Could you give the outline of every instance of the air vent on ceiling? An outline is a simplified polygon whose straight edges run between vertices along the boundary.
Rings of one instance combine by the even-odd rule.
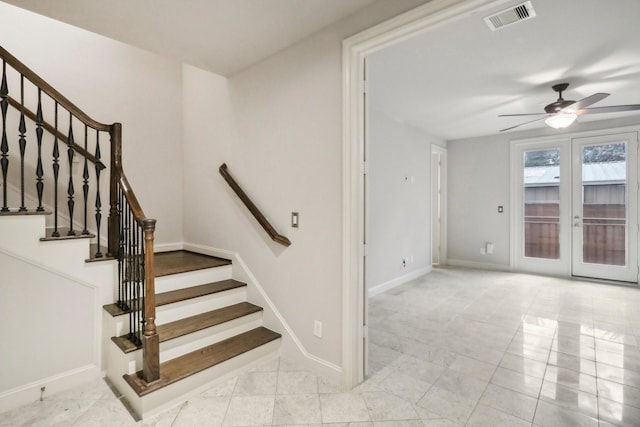
[[[484,20],[491,30],[494,31],[519,22],[530,19],[536,16],[536,14],[530,1],[525,2],[510,8],[484,18]]]

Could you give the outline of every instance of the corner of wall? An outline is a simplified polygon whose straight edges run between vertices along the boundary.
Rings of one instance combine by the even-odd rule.
[[[265,326],[282,334],[281,356],[297,363],[337,383],[342,382],[342,368],[310,353],[306,349],[268,295],[238,252],[190,243],[183,243],[183,249],[208,255],[232,259],[232,277],[247,284],[247,294],[250,301],[262,306],[264,310],[263,317]]]

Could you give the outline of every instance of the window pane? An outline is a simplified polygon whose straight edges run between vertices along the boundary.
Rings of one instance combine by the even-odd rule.
[[[529,151],[524,153],[524,249],[525,257],[560,259],[560,247],[559,243],[560,229],[560,148],[543,150]]]
[[[627,230],[626,217],[626,143],[621,143],[584,146],[582,150],[583,227],[583,262],[589,263],[626,266],[626,234]]]

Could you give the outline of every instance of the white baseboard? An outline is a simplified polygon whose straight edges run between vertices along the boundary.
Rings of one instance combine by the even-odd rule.
[[[370,298],[377,295],[404,284],[419,277],[432,271],[431,266],[427,266],[386,282],[381,284],[376,285],[368,289],[368,297]]]
[[[509,265],[479,262],[466,260],[453,259],[449,258],[447,261],[447,265],[461,267],[473,268],[478,269],[496,271],[512,271]]]
[[[52,394],[57,393],[73,388],[90,381],[102,378],[102,374],[99,368],[95,365],[90,365],[78,368],[50,377],[6,391],[0,393],[0,413],[37,401],[42,397],[46,398]]]
[[[182,242],[176,242],[172,243],[154,244],[154,252],[164,252],[175,251],[184,249],[183,244]]]
[[[309,353],[284,318],[250,269],[238,253],[232,251],[184,242],[183,249],[208,255],[231,259],[233,268],[233,278],[245,282],[249,287],[249,294],[251,294],[251,288],[255,289],[258,297],[262,300],[258,302],[263,305],[265,310],[265,321],[272,317],[278,323],[278,332],[282,334],[282,346],[281,353],[283,357],[300,363],[317,373],[323,375],[336,382],[342,381],[342,371],[341,367]]]

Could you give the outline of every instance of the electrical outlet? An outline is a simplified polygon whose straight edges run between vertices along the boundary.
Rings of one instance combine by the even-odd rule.
[[[486,253],[485,247],[481,247],[480,249],[480,253],[481,255],[485,255]]]
[[[317,320],[315,320],[314,323],[314,336],[318,337],[316,338],[321,338],[322,336],[322,322]]]
[[[402,259],[402,266],[404,269],[407,265],[407,259],[408,258],[404,257]]]

